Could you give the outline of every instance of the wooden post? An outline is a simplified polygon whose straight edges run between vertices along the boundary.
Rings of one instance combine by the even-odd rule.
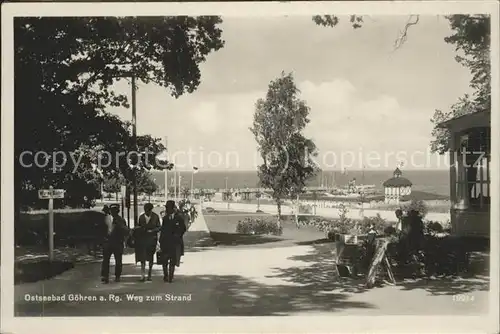
[[[54,220],[53,203],[54,200],[51,196],[48,201],[49,221],[48,233],[49,243],[49,261],[52,262],[54,258]],[[50,186],[50,190],[52,191],[54,187]]]
[[[386,259],[386,253],[389,242],[387,239],[377,239],[376,242],[376,247],[375,251],[369,270],[366,281],[366,286],[370,289],[375,283],[376,278],[378,270],[380,266]],[[390,276],[392,280],[393,278],[392,272],[390,268],[390,263],[388,268],[385,269],[390,271],[389,277]],[[387,260],[386,265],[389,264]]]

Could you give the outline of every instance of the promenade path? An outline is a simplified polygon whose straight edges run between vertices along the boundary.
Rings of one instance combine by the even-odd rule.
[[[212,247],[206,237],[209,233],[204,217],[200,214],[186,235],[186,254],[172,284],[163,283],[160,266],[155,266],[152,282],[140,283],[140,268],[133,263],[133,255],[125,256],[122,282],[104,285],[99,282],[99,264],[82,264],[53,280],[15,286],[15,312],[17,316],[191,316],[314,315],[401,315],[480,314],[487,309],[487,293],[484,279],[451,282],[440,280],[425,282],[407,282],[403,284],[368,290],[363,289],[361,281],[336,279],[330,250],[333,244],[305,244],[286,247],[264,248]],[[43,296],[65,296],[67,301],[39,303],[26,301],[26,296]],[[474,298],[465,302],[454,301],[453,296],[463,292]],[[98,299],[93,301],[69,301],[70,296]],[[181,298],[185,300],[172,300],[172,296]]]
[[[236,203],[230,203],[229,208],[226,202],[206,202],[203,207],[211,207],[218,210],[229,210],[241,212],[249,212],[256,213],[257,204]],[[394,211],[368,209],[364,209],[363,213],[365,217],[374,217],[378,214],[387,221],[397,221]],[[318,208],[316,210],[316,215],[329,218],[339,218],[339,208]],[[450,219],[450,213],[442,213],[428,212],[425,218],[432,221],[445,222]],[[277,214],[277,205],[261,204],[260,206],[260,210],[266,213],[273,214]],[[353,219],[359,219],[360,217],[359,209],[352,209],[347,213],[347,217]],[[282,206],[282,214],[285,215],[293,214],[293,209],[289,206]]]

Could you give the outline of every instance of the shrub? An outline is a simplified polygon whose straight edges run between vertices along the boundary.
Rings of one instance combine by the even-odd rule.
[[[444,228],[443,227],[439,222],[431,221],[426,221],[424,225],[424,233],[433,235],[438,233],[442,233],[444,232]]]
[[[389,236],[390,235],[395,235],[397,232],[396,228],[395,228],[392,226],[387,226],[383,231],[385,235]]]
[[[401,209],[407,212],[414,211],[418,212],[420,217],[424,218],[426,216],[428,212],[428,208],[426,204],[423,200],[418,200],[413,199],[411,202],[403,206]]]
[[[71,237],[75,239],[79,237],[95,237],[96,239],[102,234],[106,227],[104,221],[104,216],[102,212],[91,210],[59,210],[54,213],[54,242],[58,245],[68,245],[64,243]],[[21,213],[19,221],[15,221],[15,241],[16,245],[30,246],[31,245],[44,245],[48,243],[48,214],[44,212],[39,212],[35,213]]]
[[[306,216],[299,215],[298,218],[298,222],[301,223],[306,223],[303,225],[309,225],[310,220],[311,221],[310,217]]]
[[[282,235],[282,227],[278,225],[276,221],[267,219],[259,218],[254,218],[246,217],[245,219],[238,222],[236,229],[236,233],[245,234],[252,234],[261,235],[265,234],[278,235]]]
[[[338,209],[339,215],[339,220],[343,222],[347,220],[348,220],[347,215],[349,211],[349,209],[346,205],[342,204],[339,205],[339,211]]]
[[[378,234],[383,234],[385,229],[389,226],[393,226],[388,222],[379,215],[381,214],[378,214],[374,217],[364,217],[363,221],[362,222],[362,233],[368,233],[372,226],[377,233]]]
[[[303,204],[299,204],[299,213],[306,214],[311,214],[312,212],[312,207],[311,205]]]

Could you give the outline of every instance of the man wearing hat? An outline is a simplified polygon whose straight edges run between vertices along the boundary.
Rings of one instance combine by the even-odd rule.
[[[160,251],[159,262],[163,265],[164,281],[171,283],[174,275],[175,267],[180,265],[180,258],[182,255],[182,247],[181,249],[183,234],[187,231],[182,217],[176,211],[175,201],[170,200],[166,202],[166,210],[165,215],[163,218],[159,241],[160,247]]]
[[[115,261],[115,281],[119,283],[122,270],[122,259],[124,248],[124,242],[129,234],[129,230],[124,219],[119,216],[120,208],[119,204],[113,204],[108,207],[111,214],[112,220],[111,226],[108,230],[105,239],[103,247],[103,260],[101,268],[101,279],[103,283],[109,283],[110,259],[113,254]]]

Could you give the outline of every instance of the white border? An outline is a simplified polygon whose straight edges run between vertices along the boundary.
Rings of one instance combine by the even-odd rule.
[[[498,332],[498,310],[499,237],[500,181],[499,174],[500,160],[498,154],[492,154],[492,196],[499,205],[492,205],[491,218],[491,270],[490,311],[488,315],[478,316],[406,316],[348,317],[344,316],[322,317],[184,317],[169,317],[168,321],[161,317],[141,318],[108,317],[44,318],[13,318],[13,215],[13,103],[14,99],[13,70],[13,16],[122,16],[193,15],[216,15],[246,17],[253,16],[312,15],[325,13],[346,14],[394,15],[413,14],[488,13],[492,15],[492,30],[491,34],[492,48],[492,152],[500,152],[499,109],[499,21],[497,1],[447,1],[417,2],[411,1],[389,2],[349,2],[345,2],[241,3],[28,3],[8,3],[2,5],[2,80],[1,149],[2,163],[1,167],[2,261],[1,274],[2,332],[22,333],[83,332],[101,333],[122,332],[233,332],[291,332],[381,332],[444,332],[457,333],[474,332],[491,333]]]

